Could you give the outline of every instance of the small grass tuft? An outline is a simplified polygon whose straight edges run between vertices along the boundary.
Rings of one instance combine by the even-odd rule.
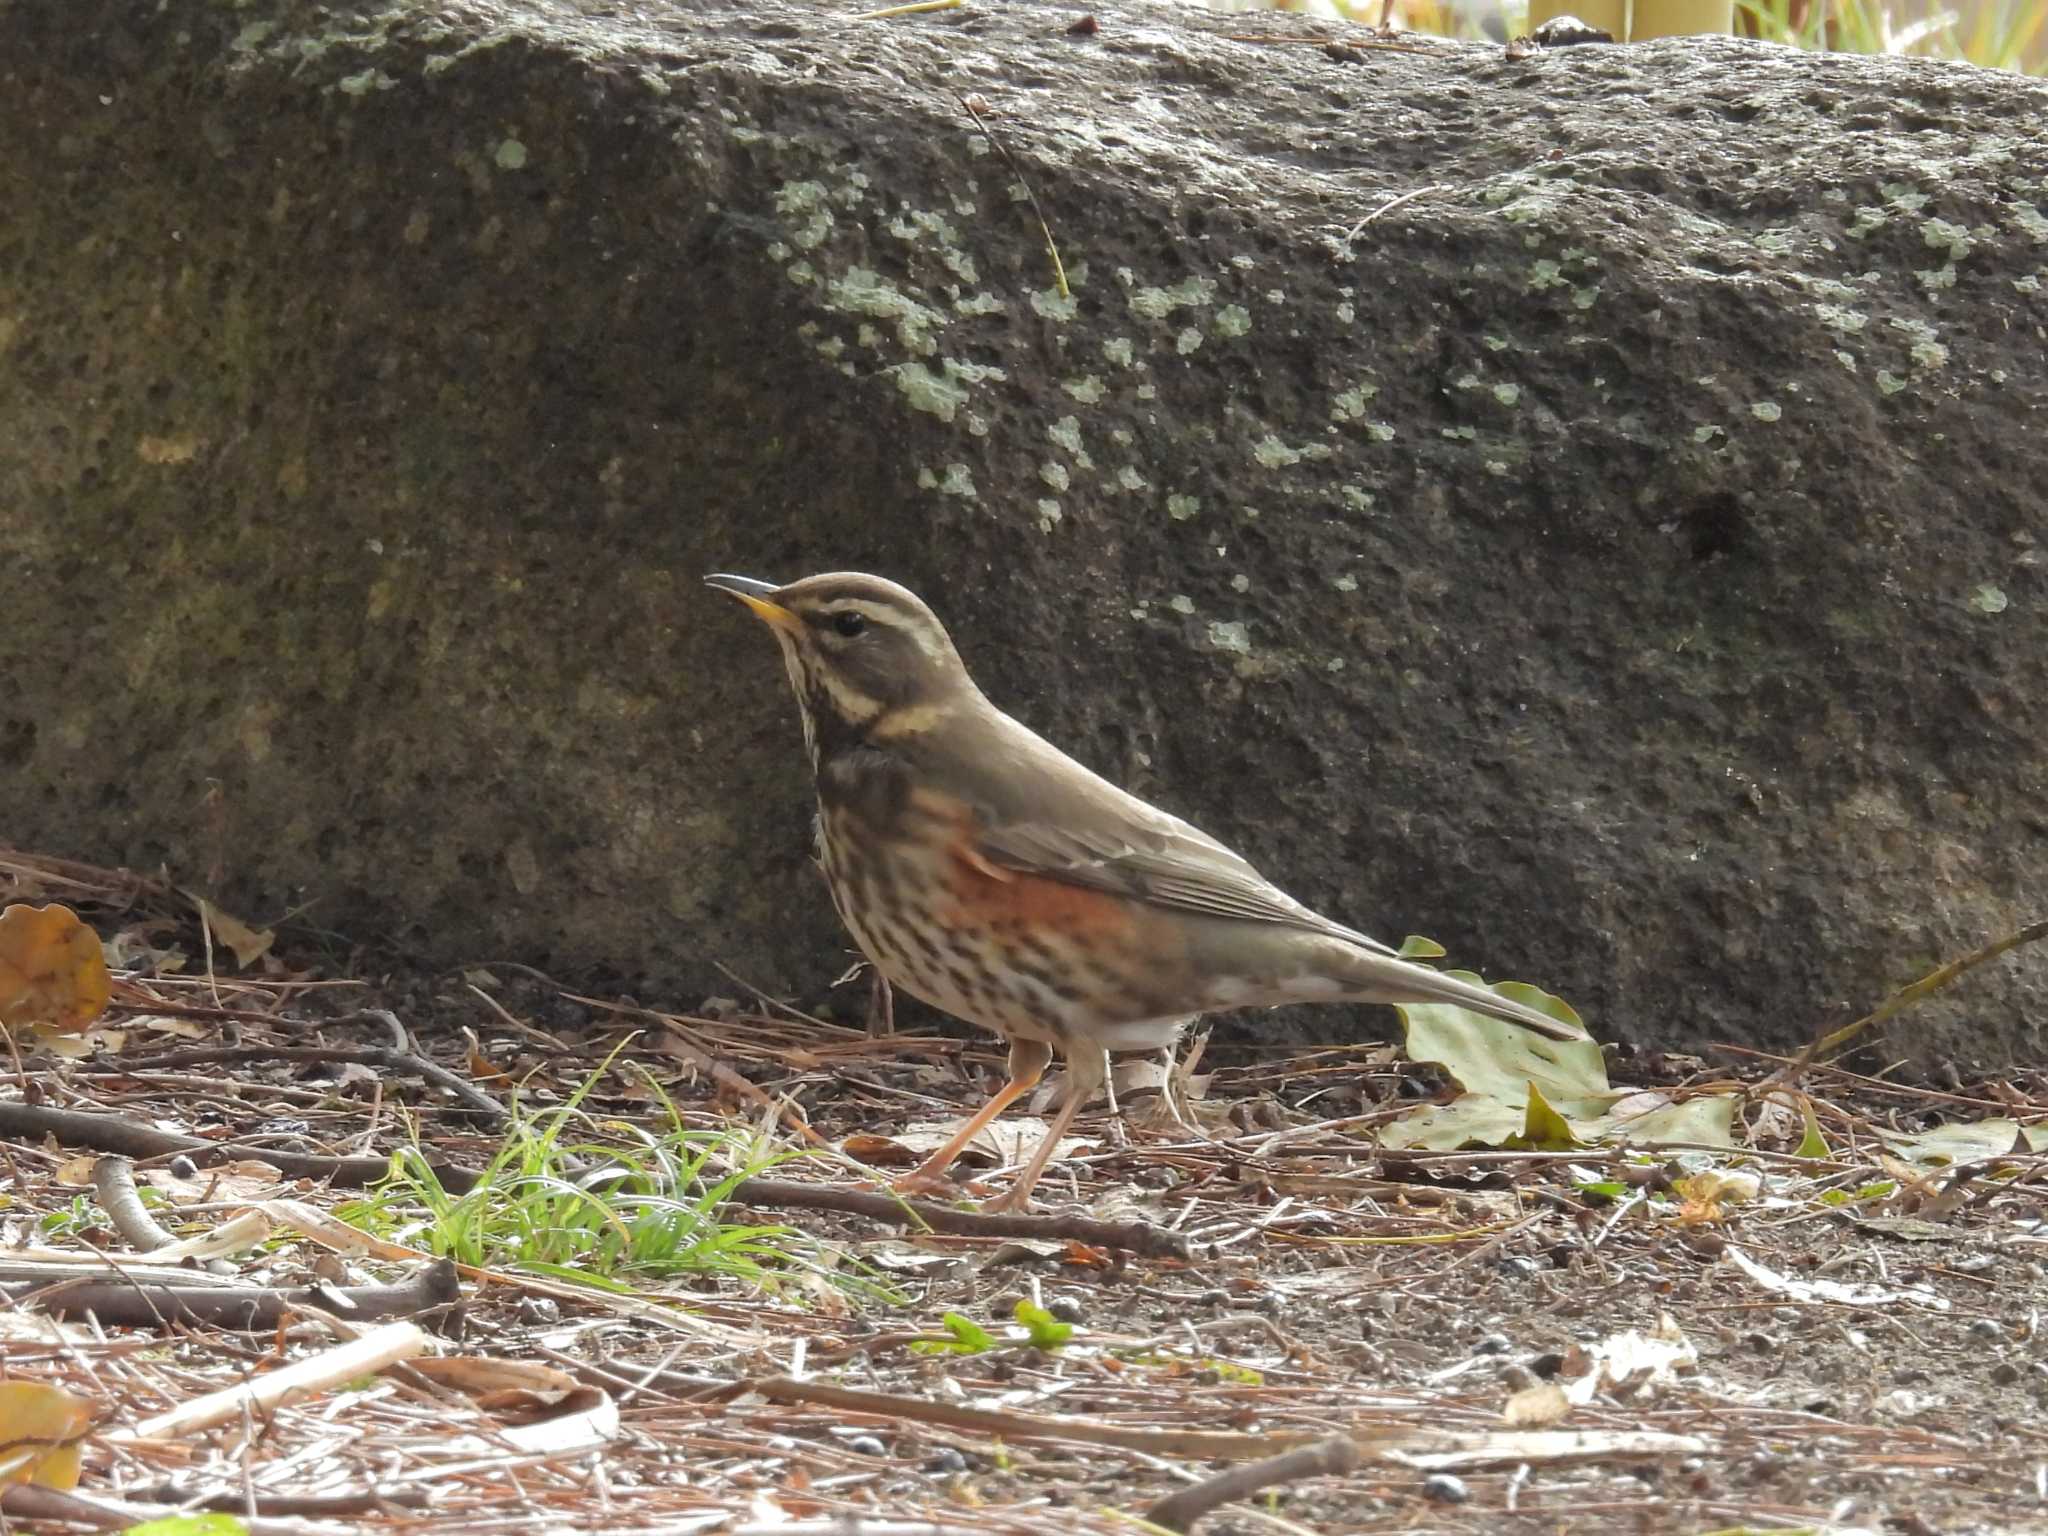
[[[415,1147],[396,1152],[390,1175],[337,1214],[364,1231],[475,1267],[508,1270],[616,1292],[679,1277],[712,1277],[776,1294],[820,1281],[878,1299],[895,1299],[873,1279],[839,1264],[835,1250],[788,1226],[730,1224],[718,1212],[739,1183],[801,1153],[772,1150],[744,1130],[691,1130],[672,1102],[656,1088],[667,1122],[656,1128],[594,1117],[582,1107],[602,1066],[561,1107],[533,1114],[514,1101],[511,1123],[475,1188],[459,1195],[448,1191]]]

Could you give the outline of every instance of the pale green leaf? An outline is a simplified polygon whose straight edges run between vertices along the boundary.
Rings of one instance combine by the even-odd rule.
[[[2038,1151],[2048,1148],[2048,1127],[2022,1127],[2009,1117],[1973,1122],[1958,1122],[1910,1135],[1886,1135],[1883,1139],[1891,1149],[1916,1162],[1934,1166],[1996,1158],[2014,1153],[2016,1147],[2023,1151]]]
[[[1511,1145],[1523,1150],[1569,1150],[1583,1145],[1568,1121],[1546,1102],[1536,1084],[1532,1082],[1527,1086],[1527,1103],[1522,1131],[1518,1137],[1511,1139]]]
[[[1802,1158],[1815,1159],[1827,1159],[1833,1154],[1823,1134],[1811,1102],[1801,1098],[1801,1107],[1804,1125],[1804,1135],[1795,1155]]]

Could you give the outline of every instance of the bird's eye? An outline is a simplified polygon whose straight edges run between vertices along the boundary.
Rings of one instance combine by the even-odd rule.
[[[843,637],[853,638],[862,634],[867,626],[867,620],[863,614],[853,609],[840,612],[833,617],[832,624],[836,632]]]

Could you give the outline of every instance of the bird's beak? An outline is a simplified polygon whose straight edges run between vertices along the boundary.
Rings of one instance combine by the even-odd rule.
[[[756,616],[777,629],[793,632],[801,630],[801,622],[792,611],[772,599],[779,589],[772,583],[737,575],[714,574],[704,578],[707,585],[735,596],[752,610]]]

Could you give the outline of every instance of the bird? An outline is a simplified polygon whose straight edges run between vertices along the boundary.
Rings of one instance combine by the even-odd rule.
[[[903,1191],[943,1188],[945,1171],[984,1128],[1037,1084],[1056,1050],[1068,1061],[1069,1090],[1046,1135],[1011,1186],[983,1209],[1028,1212],[1033,1189],[1079,1108],[1105,1082],[1111,1053],[1167,1050],[1190,1018],[1215,1010],[1329,1002],[1456,1005],[1558,1040],[1585,1040],[1582,1027],[1419,963],[1293,899],[1225,843],[1103,778],[1000,709],[980,690],[936,613],[907,587],[873,574],[834,571],[783,584],[720,572],[705,583],[739,601],[774,634],[796,699],[817,800],[817,852],[837,914],[880,976],[897,988],[1008,1041],[1007,1080],[975,1115],[895,1187]]]

